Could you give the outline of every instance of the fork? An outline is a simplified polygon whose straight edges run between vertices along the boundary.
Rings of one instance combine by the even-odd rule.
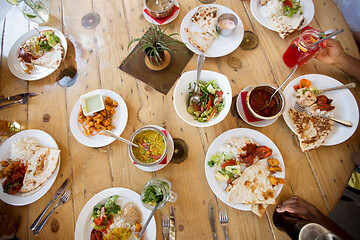
[[[38,234],[41,230],[50,216],[56,208],[62,205],[67,202],[70,197],[71,193],[70,190],[67,189],[64,193],[60,198],[58,202],[54,208],[51,211],[39,225],[32,231],[35,236],[39,235]]]
[[[347,127],[351,127],[353,126],[351,122],[344,120],[337,119],[332,117],[329,117],[325,116],[327,117],[320,115],[315,115],[318,117],[331,120]],[[299,112],[302,113],[307,113],[306,109],[300,105],[297,103],[299,102],[295,102],[294,109]],[[311,113],[310,115],[312,115]]]
[[[168,236],[170,229],[170,221],[169,216],[165,216],[163,219],[162,225],[163,229],[164,240],[166,240]]]
[[[219,213],[220,223],[222,227],[224,234],[226,240],[229,240],[227,229],[228,227],[228,218],[226,210],[220,210]]]
[[[0,107],[0,110],[10,106],[14,104],[20,103],[21,104],[25,104],[29,101],[30,97],[31,96],[27,96],[27,97],[21,99],[17,101],[15,101],[11,103],[4,105]]]

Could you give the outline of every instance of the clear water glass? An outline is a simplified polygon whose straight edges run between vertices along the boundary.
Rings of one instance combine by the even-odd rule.
[[[47,22],[49,18],[49,14],[50,2],[47,0],[24,0],[22,6],[22,11],[25,18],[30,20],[36,23],[43,23]]]

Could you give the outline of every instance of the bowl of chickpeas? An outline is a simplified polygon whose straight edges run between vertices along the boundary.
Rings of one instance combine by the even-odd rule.
[[[129,146],[129,152],[131,160],[136,163],[145,166],[151,166],[156,165],[162,161],[163,161],[167,153],[167,147],[168,147],[165,134],[160,130],[152,126],[146,126],[139,129],[132,134],[130,141],[134,143],[140,147]]]

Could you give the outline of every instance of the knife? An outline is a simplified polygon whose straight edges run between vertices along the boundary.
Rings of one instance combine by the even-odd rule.
[[[66,179],[54,195],[50,201],[46,206],[44,210],[42,211],[38,217],[31,226],[30,229],[32,231],[34,230],[40,221],[41,219],[45,214],[48,209],[55,200],[61,195],[62,195],[66,188],[68,184],[68,179]]]
[[[210,201],[209,204],[209,218],[210,224],[212,231],[213,240],[217,240],[217,235],[216,231],[215,218],[214,212],[213,201]]]
[[[169,239],[171,240],[175,240],[176,238],[176,232],[175,215],[175,207],[174,209],[171,205],[170,207],[170,215],[169,213],[170,220],[170,224]]]
[[[31,97],[38,95],[38,93],[32,92],[28,93],[26,93],[18,94],[13,96],[2,98],[0,99],[0,103],[2,102],[11,101],[20,100],[20,99],[28,97],[28,96]]]

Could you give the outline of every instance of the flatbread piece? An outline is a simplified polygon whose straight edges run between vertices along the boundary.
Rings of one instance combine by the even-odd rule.
[[[41,147],[37,147],[34,154],[31,158],[27,160],[27,170],[26,170],[23,182],[23,186],[21,187],[19,192],[24,193],[32,192],[48,180],[55,170],[57,165],[60,153],[60,150],[51,148]]]
[[[331,120],[320,118],[315,116],[311,116],[305,113],[301,113],[295,110],[291,109],[289,111],[290,118],[296,129],[296,134],[300,142],[300,147],[303,152],[312,150],[320,146],[326,139],[330,133],[335,123]]]
[[[202,6],[197,9],[197,10],[193,16],[192,15],[191,21],[198,25],[201,28],[206,32],[215,37],[216,37],[216,27],[217,13],[217,9],[216,7],[206,6]]]
[[[207,51],[211,44],[214,39],[214,36],[211,35],[206,32],[198,32],[188,31],[190,30],[186,28],[184,29],[190,43],[200,50],[200,51],[204,53]]]
[[[32,64],[49,68],[56,69],[59,67],[62,61],[64,54],[64,49],[60,43],[58,43],[48,52],[46,53],[41,57],[37,59],[31,61]]]

